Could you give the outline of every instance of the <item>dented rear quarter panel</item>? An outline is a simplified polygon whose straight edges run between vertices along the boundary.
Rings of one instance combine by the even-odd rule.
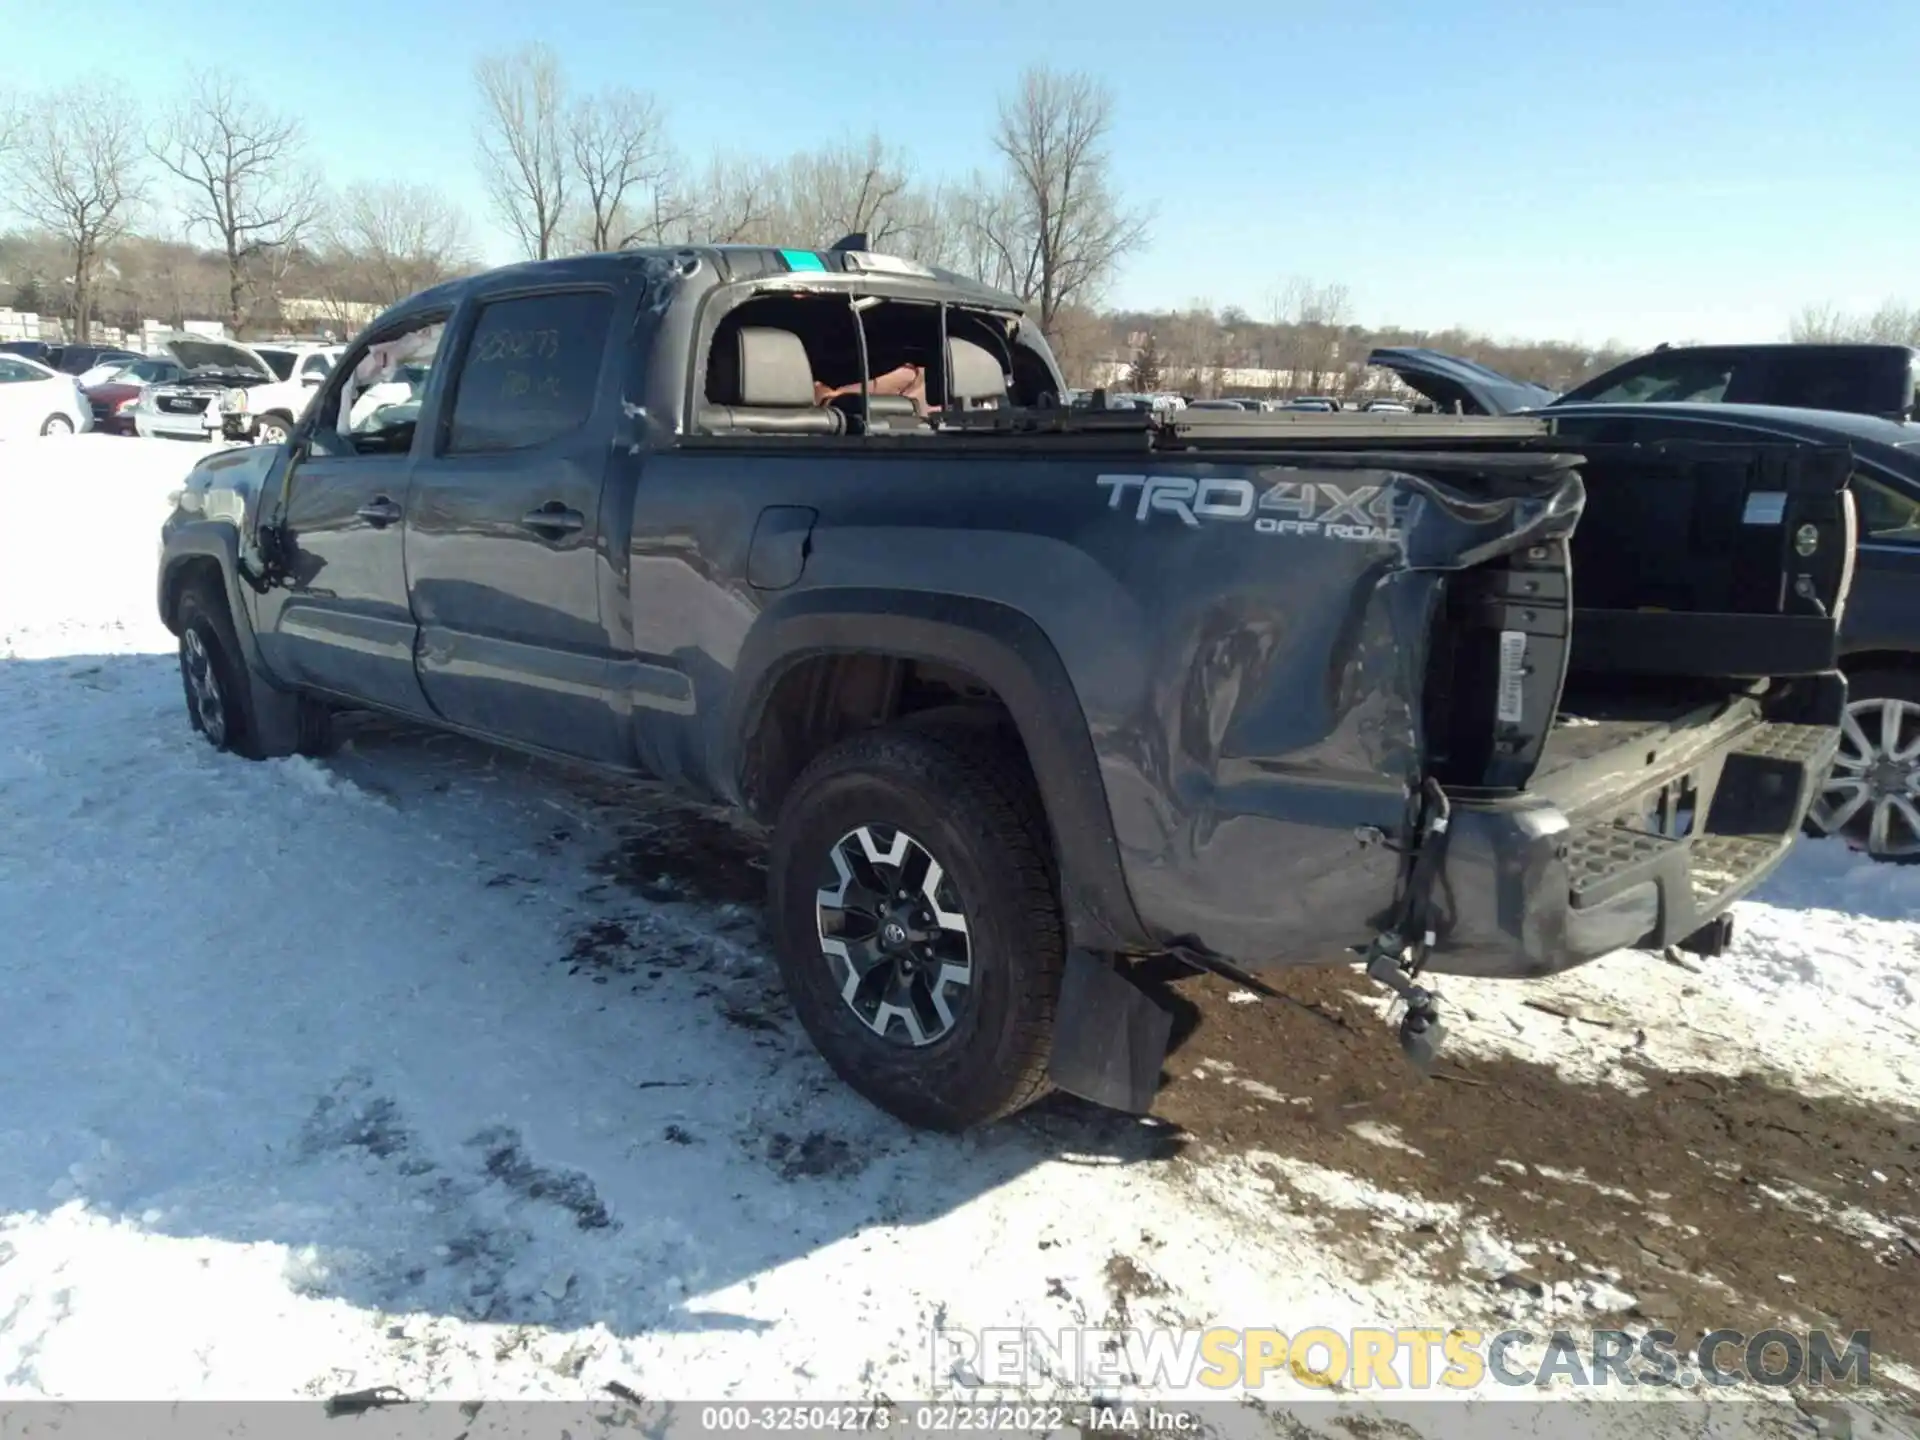
[[[998,454],[924,438],[884,449],[686,447],[649,455],[635,500],[634,613],[641,662],[686,639],[671,616],[712,611],[711,579],[745,572],[744,539],[762,506],[805,506],[816,513],[799,582],[773,594],[742,588],[700,649],[684,749],[651,755],[648,767],[679,775],[711,765],[711,788],[738,799],[738,748],[774,670],[803,656],[796,616],[865,611],[876,626],[922,615],[933,637],[944,614],[965,625],[978,607],[1017,614],[1057,659],[1066,684],[1038,701],[1007,697],[1039,771],[1071,889],[1092,889],[1103,846],[1093,837],[1059,833],[1085,819],[1059,798],[1070,785],[1091,786],[1132,910],[1109,918],[1107,940],[1150,947],[1181,940],[1249,964],[1316,963],[1369,938],[1394,901],[1410,798],[1422,776],[1421,706],[1430,619],[1444,573],[1573,525],[1580,484],[1570,473],[1499,502],[1394,469],[1329,459],[1177,461],[1014,447]],[[1049,773],[1074,767],[1073,755],[1037,742],[1050,727],[1085,730],[1093,761],[1084,777]]]

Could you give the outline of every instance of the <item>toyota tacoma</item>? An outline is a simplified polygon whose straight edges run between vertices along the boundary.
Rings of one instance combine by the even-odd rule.
[[[1443,1034],[1435,973],[1542,977],[1626,946],[1724,946],[1730,907],[1782,858],[1834,750],[1845,691],[1834,649],[1854,553],[1845,446],[1570,444],[1543,418],[1129,410],[1071,406],[1047,344],[1014,298],[849,241],[826,251],[737,246],[627,252],[514,266],[432,288],[389,310],[349,347],[283,444],[222,451],[196,465],[164,526],[158,609],[177,638],[189,718],[212,745],[254,758],[322,749],[333,708],[362,707],[565,760],[651,775],[769,827],[770,928],[796,1015],[834,1070],[875,1103],[917,1125],[961,1129],[1010,1113],[1054,1086],[1137,1112],[1150,1107],[1170,1028],[1143,975],[1209,971],[1268,993],[1283,966],[1355,964],[1397,996],[1401,1045],[1424,1064]]]

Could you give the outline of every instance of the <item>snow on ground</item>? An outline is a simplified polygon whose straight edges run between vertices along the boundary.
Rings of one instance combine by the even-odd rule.
[[[153,612],[157,522],[193,453],[168,444],[89,437],[0,448],[0,514],[82,516],[58,535],[37,523],[0,526],[0,1216],[0,1395],[98,1398],[315,1396],[386,1384],[415,1397],[584,1396],[615,1380],[645,1395],[848,1398],[953,1391],[957,1372],[933,1337],[994,1326],[1446,1324],[1491,1317],[1484,1276],[1443,1272],[1381,1240],[1374,1256],[1329,1244],[1328,1215],[1344,1210],[1471,1233],[1470,1255],[1503,1253],[1485,1219],[1272,1153],[1165,1161],[1155,1127],[1052,1111],[960,1141],[914,1134],[875,1113],[834,1081],[785,1011],[750,909],[641,897],[596,875],[606,835],[538,770],[429,735],[259,766],[212,754],[188,729],[169,637]],[[1741,951],[1719,969],[1752,991],[1714,1016],[1726,988],[1646,956],[1618,956],[1547,987],[1598,1006],[1629,993],[1650,1057],[1738,1067],[1740,1055],[1698,1053],[1689,1027],[1717,1022],[1734,1049],[1822,1083],[1912,1090],[1917,873],[1873,871],[1831,848],[1809,847],[1746,913]],[[1525,988],[1447,984],[1475,1014],[1468,1037],[1607,1071],[1622,1033],[1525,1008]],[[1627,1296],[1567,1294],[1563,1319],[1584,1321]]]

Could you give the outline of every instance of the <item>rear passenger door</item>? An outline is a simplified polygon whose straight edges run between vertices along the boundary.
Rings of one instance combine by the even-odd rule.
[[[419,678],[431,706],[448,721],[497,737],[588,759],[615,761],[627,756],[602,593],[613,581],[605,540],[624,541],[602,529],[602,499],[621,388],[609,378],[623,351],[613,320],[625,297],[613,287],[574,287],[492,295],[480,302],[454,358],[431,451],[416,465],[406,521],[406,557],[413,612],[420,627]]]

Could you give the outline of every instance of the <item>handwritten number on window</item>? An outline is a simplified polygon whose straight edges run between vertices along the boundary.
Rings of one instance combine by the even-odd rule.
[[[560,352],[560,338],[558,329],[488,331],[479,337],[474,348],[473,364],[491,364],[507,360],[524,361],[528,360],[545,361],[558,360]]]

